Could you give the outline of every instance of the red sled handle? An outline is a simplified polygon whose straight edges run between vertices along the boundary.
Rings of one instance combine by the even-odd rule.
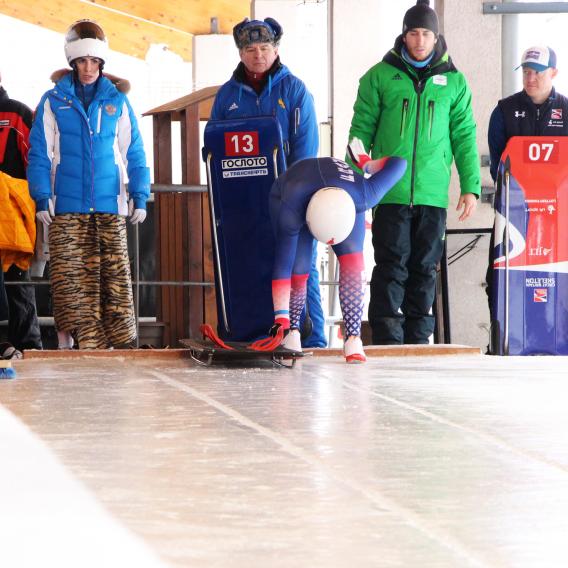
[[[203,324],[200,326],[200,330],[204,337],[209,339],[216,345],[221,348],[229,350],[236,350],[230,346],[225,343],[219,338],[210,324]]]
[[[274,351],[281,343],[284,336],[284,329],[280,326],[277,330],[276,335],[260,339],[252,343],[245,348],[256,351]],[[228,350],[237,350],[220,339],[210,324],[201,324],[200,330],[204,337],[212,341],[218,347]]]
[[[257,351],[274,351],[282,342],[284,335],[284,330],[282,326],[279,326],[276,334],[274,337],[270,336],[266,338],[261,339],[254,342],[246,348]]]

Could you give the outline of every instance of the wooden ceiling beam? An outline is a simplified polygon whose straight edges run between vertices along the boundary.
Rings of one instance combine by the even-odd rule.
[[[139,1],[127,0],[78,0],[86,3],[90,3],[103,9],[112,10],[151,21],[179,30],[196,34],[207,34],[211,32],[211,18],[216,17],[219,28],[219,33],[230,34],[234,25],[250,14],[250,0],[143,0]]]
[[[219,33],[230,33],[234,24],[241,20],[248,14],[250,0],[212,0],[205,2],[201,0],[140,0],[136,3],[130,0],[51,0],[47,2],[37,2],[37,0],[20,0],[16,3],[9,0],[0,0],[0,13],[63,34],[75,20],[86,18],[95,20],[104,28],[111,49],[143,60],[151,44],[164,44],[188,62],[192,61],[192,39],[194,34],[209,34],[211,17],[219,17]],[[62,63],[64,61],[62,45]]]

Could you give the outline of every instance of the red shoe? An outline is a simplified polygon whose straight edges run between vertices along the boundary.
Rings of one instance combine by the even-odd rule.
[[[361,338],[358,336],[351,336],[344,342],[344,355],[347,363],[362,363],[366,362],[366,357],[364,352]]]

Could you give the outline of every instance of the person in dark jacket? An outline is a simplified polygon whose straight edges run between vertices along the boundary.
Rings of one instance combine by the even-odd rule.
[[[136,325],[126,235],[126,216],[134,224],[143,222],[146,216],[146,202],[150,193],[150,177],[141,136],[135,115],[126,96],[130,84],[102,72],[108,53],[106,36],[98,24],[90,20],[79,20],[70,27],[65,37],[65,54],[70,67],[51,75],[56,85],[44,94],[37,108],[31,132],[28,175],[30,192],[36,203],[38,220],[49,226],[50,270],[54,314],[60,348],[71,347],[73,334],[78,340],[80,350],[126,346],[136,338]],[[125,183],[124,169],[128,176],[128,192]]]
[[[451,167],[454,158],[459,176],[461,192],[457,207],[462,222],[474,213],[481,187],[481,179],[470,91],[463,74],[457,70],[448,54],[444,37],[440,34],[437,15],[429,6],[429,0],[420,0],[404,16],[402,33],[396,40],[393,48],[361,78],[349,135],[348,160],[356,169],[360,154],[368,153],[375,159],[391,155],[403,157],[409,162],[406,173],[374,210],[372,231],[375,260],[370,289],[369,319],[373,344],[427,344],[434,329],[434,317],[431,312],[435,294],[436,268],[443,254]]]
[[[501,156],[510,138],[514,136],[568,136],[568,98],[556,92],[552,83],[558,72],[556,54],[553,49],[543,46],[533,46],[524,51],[521,62],[523,77],[523,87],[521,91],[499,101],[491,115],[488,133],[488,141],[491,161],[490,170],[492,178],[496,181],[497,171]]]
[[[13,178],[26,179],[26,170],[28,162],[29,136],[32,120],[32,111],[24,104],[14,99],[10,99],[4,87],[0,85],[0,170]],[[8,342],[0,343],[0,358],[20,358],[23,349],[42,349],[42,345],[40,329],[37,313],[34,287],[27,284],[5,286],[5,296],[8,308]],[[30,282],[29,272],[16,264],[12,264],[3,275],[5,282]]]
[[[275,116],[281,127],[287,167],[303,159],[316,157],[319,143],[318,129],[313,98],[302,81],[291,73],[289,69],[281,63],[278,51],[283,30],[276,20],[268,18],[262,21],[247,18],[235,26],[233,34],[241,61],[233,73],[232,78],[219,89],[212,108],[211,119],[216,120],[260,116]],[[313,325],[312,334],[303,341],[304,347],[325,347],[327,343],[324,332],[324,318],[319,287],[319,276],[316,266],[317,244],[314,240],[310,275],[308,281],[308,309]]]
[[[490,171],[493,181],[497,182],[497,174],[501,156],[510,138],[517,136],[568,136],[568,98],[557,92],[553,86],[553,82],[558,73],[556,52],[548,46],[532,46],[525,50],[521,59],[523,89],[515,94],[500,100],[491,115],[488,132],[488,142],[490,154]],[[486,277],[489,310],[492,311],[492,281],[494,250],[494,235],[492,232],[489,247],[489,262]]]

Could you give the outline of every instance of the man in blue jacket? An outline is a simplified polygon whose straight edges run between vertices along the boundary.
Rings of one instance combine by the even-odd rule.
[[[216,96],[211,113],[211,120],[230,119],[257,116],[275,116],[280,123],[287,165],[290,166],[299,160],[316,157],[319,143],[318,130],[313,98],[302,81],[293,75],[288,68],[281,63],[278,53],[279,44],[283,31],[277,21],[271,18],[260,21],[247,18],[234,27],[233,34],[241,61],[235,70],[231,79],[221,87]],[[319,275],[315,266],[317,257],[317,241],[313,241],[312,263],[308,284],[308,309],[313,325],[312,334],[304,340],[304,347],[325,347],[327,343],[324,332],[324,318],[319,287]]]
[[[488,133],[488,141],[491,161],[490,170],[493,180],[497,180],[497,171],[501,156],[510,138],[514,136],[568,136],[568,99],[556,91],[552,83],[558,72],[556,54],[553,49],[543,46],[533,46],[524,51],[521,62],[523,77],[523,90],[499,101],[491,115]]]
[[[150,189],[150,178],[141,137],[135,116],[125,93],[129,87],[126,81],[111,80],[102,71],[107,55],[108,46],[103,30],[92,20],[79,20],[68,29],[65,42],[65,53],[71,69],[55,73],[52,78],[57,85],[44,94],[37,108],[30,136],[28,179],[30,192],[36,203],[38,220],[49,226],[50,270],[54,316],[61,347],[72,347],[71,334],[75,335],[82,349],[107,348],[129,344],[136,338],[136,329],[127,245],[125,217],[129,215],[132,223],[144,222]],[[128,193],[123,174],[123,164],[128,175]]]

